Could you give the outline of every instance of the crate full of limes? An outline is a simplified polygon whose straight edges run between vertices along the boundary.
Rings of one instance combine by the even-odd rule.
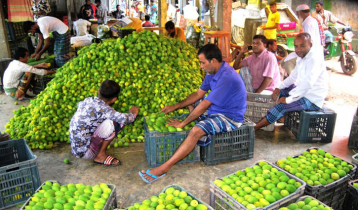
[[[214,209],[225,210],[234,210],[241,209],[239,210],[254,209],[259,210],[263,209],[268,210],[277,209],[294,201],[303,195],[306,184],[292,175],[284,171],[278,167],[266,161],[259,161],[251,167],[248,167],[243,170],[238,170],[237,172],[210,182],[210,204]]]
[[[66,185],[60,184],[59,182],[50,180],[43,183],[37,190],[35,194],[28,199],[26,203],[22,206],[20,210],[25,210],[29,209],[33,210],[52,209],[64,209],[83,210],[87,209],[112,210],[117,208],[116,193],[116,189],[115,185],[107,184],[103,183],[93,186],[89,185],[85,185],[81,183],[76,184],[70,183]]]
[[[347,182],[355,176],[356,170],[356,166],[349,163],[321,149],[313,147],[308,149],[301,154],[296,156],[288,156],[287,158],[277,161],[276,165],[303,181],[307,184],[305,191],[305,194],[313,197],[321,201],[334,209],[340,209],[343,203],[347,187]]]
[[[277,210],[292,210],[290,209],[299,210],[310,210],[314,209],[319,210],[331,210],[333,209],[320,201],[310,196],[302,196],[294,203],[292,203],[286,207],[282,207]]]
[[[180,186],[178,185],[171,185],[164,188],[160,194],[153,196],[149,199],[144,200],[142,203],[134,203],[133,206],[128,207],[127,210],[153,209],[160,210],[180,209],[181,210],[212,210],[214,209],[202,201]]]
[[[145,148],[145,152],[148,164],[151,167],[155,167],[160,165],[167,161],[175,152],[177,149],[186,138],[190,130],[195,123],[190,124],[181,129],[172,126],[168,126],[167,123],[170,117],[162,113],[154,113],[144,118]],[[178,163],[196,162],[200,161],[200,147],[196,145],[194,149],[184,158]],[[184,114],[179,117],[171,117],[178,120],[183,120],[189,115]]]
[[[348,183],[348,186],[346,195],[343,207],[344,210],[357,210],[358,208],[358,179],[354,180],[353,180]]]

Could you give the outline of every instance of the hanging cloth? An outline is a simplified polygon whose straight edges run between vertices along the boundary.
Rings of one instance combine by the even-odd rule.
[[[31,0],[9,0],[7,1],[8,7],[8,18],[9,22],[18,22],[29,21],[33,21],[33,15],[31,11]]]

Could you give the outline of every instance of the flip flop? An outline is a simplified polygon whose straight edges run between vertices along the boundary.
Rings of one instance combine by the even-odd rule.
[[[27,97],[24,97],[20,100],[19,98],[18,101],[22,101],[29,100],[31,99]]]
[[[93,163],[107,166],[111,167],[121,165],[121,161],[112,156],[108,155],[104,161],[102,162],[93,161]],[[118,160],[119,162],[116,164],[112,164],[114,160]]]
[[[148,170],[144,173],[147,175],[153,178],[154,179],[150,181],[145,178],[143,173],[140,171],[139,170],[139,174],[144,182],[149,183],[151,183],[165,176],[167,174],[163,174],[160,176],[159,177],[154,175],[150,173],[149,174],[150,169],[146,169]]]

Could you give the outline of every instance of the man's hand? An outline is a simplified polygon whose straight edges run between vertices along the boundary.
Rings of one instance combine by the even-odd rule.
[[[249,51],[248,48],[248,46],[251,46],[247,44],[243,46],[240,52],[245,53]]]
[[[32,53],[30,57],[32,58],[35,58],[37,54],[38,53],[33,53],[33,55]]]
[[[33,66],[36,68],[48,68],[48,64],[44,62],[45,63],[40,63],[40,64]]]
[[[164,107],[164,108],[160,111],[163,112],[166,114],[171,112],[175,110],[176,110],[174,105],[168,105]]]
[[[273,91],[272,98],[272,99],[276,101],[278,98],[280,93],[280,89],[278,88],[277,88]]]
[[[181,124],[183,123],[177,119],[168,119],[168,123],[167,124],[174,127],[182,128],[186,125]]]
[[[264,30],[266,29],[266,26],[264,25],[259,26]]]
[[[46,70],[46,75],[52,74],[56,73],[56,71],[50,70]]]
[[[286,97],[281,97],[276,103],[277,104],[281,104],[279,103],[286,104]]]
[[[35,59],[35,60],[39,60],[41,57],[41,55],[40,54],[36,54]]]
[[[129,112],[135,114],[137,117],[139,110],[139,108],[135,106],[132,106],[129,110]]]

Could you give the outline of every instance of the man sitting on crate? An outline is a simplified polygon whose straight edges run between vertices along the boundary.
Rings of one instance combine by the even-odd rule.
[[[328,79],[323,57],[320,55],[321,51],[314,50],[312,47],[311,36],[307,33],[299,33],[294,40],[295,51],[298,56],[296,66],[292,72],[275,90],[273,94],[273,99],[276,100],[278,96],[280,97],[276,106],[267,111],[267,116],[255,125],[255,130],[275,122],[279,119],[284,117],[285,113],[288,112],[305,110],[312,111],[318,111],[323,105],[324,100],[328,93]]]
[[[5,71],[3,79],[4,89],[5,93],[11,97],[20,101],[29,99],[29,97],[26,97],[26,93],[29,87],[33,74],[42,75],[52,74],[56,71],[45,70],[34,68],[37,67],[41,67],[46,68],[48,63],[43,63],[33,66],[31,66],[26,64],[29,58],[28,50],[24,48],[20,47],[15,50],[15,60],[10,63]]]
[[[247,92],[259,93],[267,95],[271,95],[275,88],[279,84],[280,80],[280,73],[276,57],[273,53],[269,52],[266,48],[267,38],[263,35],[255,35],[253,38],[253,44],[252,46],[253,54],[241,61],[242,56],[243,57],[244,53],[248,52],[248,45],[244,46],[238,55],[233,66],[236,70],[240,68],[240,74],[244,80]]]
[[[185,120],[181,122],[177,120],[170,120],[169,125],[176,127],[182,128],[200,117],[203,119],[192,128],[187,137],[170,159],[159,167],[138,172],[145,182],[150,183],[164,176],[173,165],[188,155],[192,151],[199,140],[201,144],[206,144],[210,140],[207,136],[234,130],[241,126],[244,121],[244,114],[246,110],[246,91],[243,81],[237,73],[229,64],[222,60],[222,54],[219,48],[213,44],[207,44],[200,49],[198,53],[199,60],[201,67],[207,74],[200,88],[178,104],[165,106],[161,111],[167,113],[184,107],[191,106],[191,113]],[[204,97],[210,89],[211,91],[205,99]],[[203,115],[207,110],[209,115],[203,116]],[[193,108],[192,104],[197,105]],[[198,103],[201,99],[202,101]]]

